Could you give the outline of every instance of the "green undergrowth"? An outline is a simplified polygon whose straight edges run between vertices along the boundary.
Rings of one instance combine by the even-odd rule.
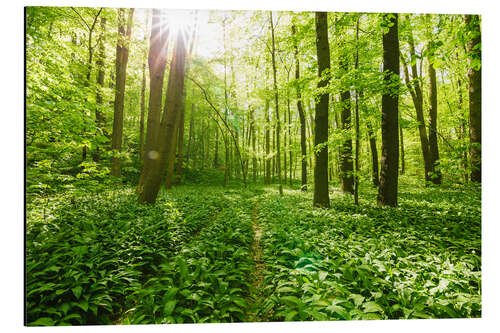
[[[345,197],[338,193],[331,196],[331,209],[313,209],[310,194],[290,191],[281,199],[276,193],[265,196],[260,205],[259,223],[263,231],[262,244],[264,248],[263,257],[266,264],[265,295],[260,306],[261,315],[274,321],[432,318],[468,318],[481,316],[481,255],[480,193],[478,188],[453,187],[443,188],[412,188],[402,185],[398,208],[381,208],[374,205],[376,192],[368,189],[359,206],[353,205],[351,196]]]
[[[312,193],[286,187],[284,197],[279,197],[275,186],[250,186],[246,190],[232,183],[229,187],[189,185],[175,187],[169,191],[162,190],[155,206],[139,205],[133,188],[121,185],[106,191],[85,190],[29,197],[27,201],[26,258],[27,321],[29,326],[50,325],[181,323],[223,322],[426,318],[468,318],[481,316],[481,230],[480,189],[461,186],[422,187],[404,183],[400,185],[399,208],[382,208],[375,206],[376,190],[362,186],[359,206],[353,205],[351,196],[343,196],[336,187],[331,188],[331,209],[312,208]],[[258,287],[253,284],[256,274],[254,225],[262,232],[258,250],[262,255],[258,275],[263,278]]]
[[[157,274],[159,267],[180,251],[184,245],[216,216],[229,203],[229,199],[216,189],[201,192],[194,188],[185,187],[162,193],[155,206],[138,205],[136,193],[131,188],[119,188],[99,194],[79,195],[64,195],[54,198],[47,204],[45,199],[33,200],[28,205],[26,233],[27,325],[103,324],[116,322],[128,305],[130,296],[142,287],[142,283]]]

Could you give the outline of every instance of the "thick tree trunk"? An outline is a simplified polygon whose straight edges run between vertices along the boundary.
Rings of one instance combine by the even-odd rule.
[[[384,78],[385,88],[382,97],[382,148],[381,165],[380,182],[377,201],[377,204],[383,206],[397,206],[399,149],[398,144],[398,103],[399,91],[394,91],[393,85],[395,80],[399,84],[399,52],[398,29],[398,18],[397,14],[385,14],[382,19],[389,25],[388,30],[383,36],[383,69],[385,74]],[[399,87],[395,88],[399,90]]]
[[[430,163],[431,163],[433,172],[431,176],[431,181],[435,184],[441,184],[442,180],[442,176],[441,172],[439,168],[439,153],[437,137],[437,95],[436,72],[432,63],[432,59],[429,58],[428,72],[429,74],[429,100],[430,104],[429,115],[429,151]],[[432,46],[429,48],[432,49]]]
[[[469,112],[470,128],[469,132],[470,140],[470,152],[471,172],[470,177],[471,181],[481,183],[481,96],[481,40],[480,19],[478,15],[466,15],[465,20],[468,30],[472,33],[472,37],[467,44],[467,50],[469,57],[469,67],[468,71],[469,89]]]
[[[149,174],[152,160],[157,160],[159,152],[156,149],[157,138],[160,127],[160,123],[162,100],[163,84],[166,64],[167,48],[167,44],[169,32],[161,23],[162,12],[158,9],[153,9],[150,42],[150,47],[148,57],[148,64],[150,76],[150,82],[147,125],[146,134],[141,175],[137,190],[141,194],[144,183],[144,177]]]
[[[105,74],[104,67],[105,53],[104,40],[106,22],[106,18],[102,17],[100,21],[101,30],[101,34],[99,42],[99,53],[97,58],[96,63],[98,69],[97,78],[96,107],[95,114],[96,120],[97,134],[101,134],[107,136],[105,125],[106,127],[105,119],[103,111],[104,107],[103,102],[102,89],[104,85],[104,78]],[[93,160],[98,163],[100,159],[100,148],[98,143],[93,153]]]
[[[177,133],[176,128],[182,104],[182,92],[184,88],[186,48],[184,42],[183,33],[179,32],[177,38],[172,59],[164,110],[160,126],[160,130],[155,148],[159,153],[156,159],[147,159],[143,170],[151,170],[144,176],[144,186],[139,192],[139,202],[153,204],[156,200],[161,184],[161,179],[163,175],[165,167],[174,157],[176,140],[174,140]],[[146,164],[150,164],[149,168],[146,168]]]
[[[124,9],[118,9],[118,38],[116,50],[116,83],[114,109],[113,130],[111,146],[113,153],[111,160],[111,175],[117,177],[121,177],[121,157],[115,156],[121,152],[123,131],[123,116],[126,76],[126,70],[128,59],[128,46],[131,34],[132,23],[133,19],[134,9],[131,8],[128,15],[126,33],[125,31],[124,20]]]
[[[322,93],[316,103],[315,122],[315,134],[314,138],[315,150],[315,156],[316,160],[314,170],[314,191],[313,202],[314,206],[329,207],[328,178],[328,148],[327,144],[328,138],[328,111],[329,93]],[[318,89],[327,86],[329,80],[323,76],[330,71],[330,52],[328,38],[328,21],[326,12],[315,12],[316,38],[316,45],[318,64],[318,76],[320,80],[318,83]]]

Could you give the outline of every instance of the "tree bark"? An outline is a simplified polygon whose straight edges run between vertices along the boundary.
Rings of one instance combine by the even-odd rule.
[[[404,145],[403,130],[400,123],[399,125],[399,135],[401,150],[401,164],[400,173],[402,176],[405,172],[405,164]]]
[[[143,166],[137,190],[140,194],[144,184],[144,178],[150,171],[149,169],[152,165],[152,160],[158,159],[158,151],[155,149],[160,125],[163,85],[166,63],[169,30],[161,24],[162,11],[158,9],[153,9],[149,52],[148,57],[148,64],[150,76],[150,82],[147,125],[143,159]]]
[[[270,156],[270,128],[269,107],[269,102],[266,98],[265,103],[264,111],[265,115],[265,150],[266,154],[265,163],[265,185],[269,185],[271,181],[271,160],[269,154]]]
[[[182,105],[182,92],[184,88],[185,67],[186,49],[182,32],[179,32],[176,41],[170,69],[165,106],[160,125],[160,130],[155,150],[159,152],[159,156],[155,159],[146,159],[145,169],[151,171],[145,175],[143,188],[139,190],[139,202],[153,204],[156,200],[161,184],[164,169],[175,156],[173,156],[175,149],[177,129],[178,120]],[[146,164],[150,164],[150,167],[146,169]]]
[[[125,32],[124,17],[124,11],[126,10],[120,8],[118,11],[118,37],[116,51],[116,83],[114,109],[113,129],[111,146],[113,153],[111,160],[111,175],[117,177],[121,177],[121,158],[115,155],[120,153],[122,148],[124,99],[125,95],[126,71],[129,51],[128,49],[131,33],[134,10],[133,8],[130,9],[127,21],[127,27]]]
[[[412,34],[410,30],[410,38],[408,43],[410,48],[411,66],[413,82],[411,83],[408,69],[403,56],[401,55],[405,77],[406,84],[410,92],[415,108],[418,125],[420,141],[424,164],[424,168],[425,180],[426,182],[431,180],[431,174],[433,171],[429,150],[429,145],[423,111],[423,96],[417,70],[415,48]]]
[[[430,104],[429,115],[429,151],[430,163],[431,163],[433,172],[431,176],[431,181],[435,184],[441,184],[442,180],[442,176],[441,172],[439,168],[439,153],[437,137],[437,93],[436,72],[434,67],[432,61],[431,57],[429,57],[428,71],[429,75],[429,100]],[[433,44],[432,46],[432,42],[429,46],[429,51],[432,52]]]
[[[398,16],[395,14],[384,14],[383,19],[386,24],[388,31],[383,34],[383,57],[384,83],[384,92],[382,96],[382,146],[381,167],[380,182],[377,201],[377,204],[383,206],[397,206],[399,149],[398,144],[398,113],[399,81],[399,52],[398,29]]]
[[[359,203],[359,156],[360,152],[359,121],[359,99],[358,82],[359,54],[358,46],[359,36],[359,26],[360,16],[358,15],[356,23],[356,45],[355,62],[356,78],[355,101],[355,143],[356,145],[355,153],[354,188],[354,201],[357,206]]]
[[[371,153],[372,161],[372,176],[371,176],[374,187],[378,187],[379,185],[379,174],[378,157],[378,153],[375,134],[374,135],[373,129],[369,121],[367,123],[367,128],[369,139]]]
[[[99,53],[97,58],[96,63],[98,70],[97,77],[96,106],[95,114],[96,120],[97,134],[101,134],[107,137],[106,129],[105,128],[106,124],[104,115],[103,111],[104,107],[103,102],[102,89],[104,85],[104,79],[105,73],[104,69],[105,53],[104,40],[105,42],[105,34],[106,18],[101,17],[100,24],[101,30],[101,34],[99,42]],[[98,142],[93,153],[93,158],[94,162],[99,162],[100,158],[100,148]]]
[[[277,75],[277,70],[275,58],[275,43],[274,26],[272,14],[270,10],[269,14],[272,42],[272,47],[271,54],[272,58],[273,76],[274,93],[275,105],[276,129],[275,133],[276,141],[276,167],[278,175],[279,193],[281,195],[283,195],[282,179],[281,170],[281,162],[280,139],[280,133],[281,135],[280,126],[280,122],[279,107],[278,98]]]
[[[142,161],[142,158],[144,150],[144,131],[145,109],[145,101],[146,79],[146,64],[144,60],[143,65],[142,81],[141,90],[140,119],[140,131],[139,142],[139,155]]]
[[[315,122],[315,133],[314,138],[315,152],[314,185],[313,206],[329,207],[328,178],[328,148],[327,144],[328,138],[328,111],[329,93],[322,93],[316,103]],[[315,12],[316,38],[316,45],[318,64],[318,76],[320,80],[318,83],[318,88],[322,88],[328,85],[329,79],[324,77],[330,74],[330,52],[328,38],[328,21],[326,12]]]
[[[344,136],[349,136],[344,141],[341,148],[341,188],[343,193],[349,193],[354,194],[353,183],[353,170],[352,149],[351,126],[351,95],[348,87],[342,87],[340,96],[342,108],[341,117],[342,128]],[[339,66],[344,73],[347,73],[348,69],[347,57],[344,56],[340,61]]]
[[[471,33],[471,38],[467,44],[467,50],[469,57],[468,63],[469,65],[468,73],[469,89],[469,114],[470,127],[469,131],[470,141],[470,154],[471,170],[470,179],[474,182],[481,183],[481,66],[481,40],[480,19],[478,15],[466,15],[465,18],[466,25]]]

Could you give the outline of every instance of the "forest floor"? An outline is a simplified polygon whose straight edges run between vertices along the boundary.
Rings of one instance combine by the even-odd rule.
[[[402,183],[400,187],[399,206],[395,208],[380,208],[375,205],[376,191],[368,186],[361,187],[360,206],[353,205],[352,197],[342,195],[337,187],[331,186],[331,209],[312,208],[312,192],[305,193],[294,187],[285,187],[284,196],[280,197],[275,186],[252,185],[248,188],[195,185],[182,185],[161,193],[154,206],[139,205],[133,187],[122,185],[106,191],[57,194],[49,197],[29,198],[27,205],[26,251],[27,295],[27,317],[29,325],[170,323],[199,322],[277,321],[427,318],[468,318],[481,316],[481,201],[479,188],[464,186],[421,187]]]

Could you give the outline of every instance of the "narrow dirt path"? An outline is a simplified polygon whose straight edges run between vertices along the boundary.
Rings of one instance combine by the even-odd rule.
[[[264,273],[264,264],[262,260],[262,250],[260,242],[262,235],[262,231],[258,223],[258,203],[255,203],[252,210],[252,225],[254,233],[254,240],[252,246],[253,259],[255,263],[255,269],[252,275],[251,280],[252,285],[250,295],[247,300],[249,305],[247,315],[247,321],[252,322],[266,321],[258,315],[259,306],[262,300],[262,292]]]

